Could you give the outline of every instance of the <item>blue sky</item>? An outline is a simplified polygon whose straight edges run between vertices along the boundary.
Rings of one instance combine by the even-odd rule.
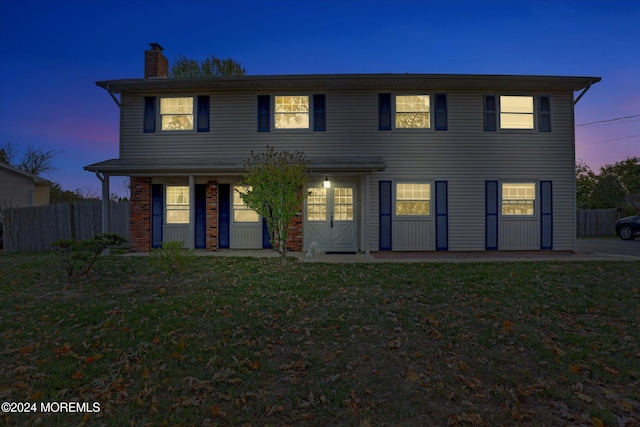
[[[180,54],[199,59],[209,56],[231,57],[243,64],[249,74],[372,73],[443,73],[599,76],[603,78],[576,105],[576,125],[606,121],[576,128],[576,157],[595,169],[640,154],[640,0],[483,0],[418,1],[414,0],[299,0],[295,1],[113,0],[0,0],[0,146],[10,141],[20,148],[30,144],[59,152],[54,161],[57,171],[46,177],[61,183],[64,189],[92,189],[99,194],[99,180],[82,166],[118,156],[118,109],[108,93],[94,85],[99,80],[143,77],[143,53],[150,41],[162,44],[170,61]]]

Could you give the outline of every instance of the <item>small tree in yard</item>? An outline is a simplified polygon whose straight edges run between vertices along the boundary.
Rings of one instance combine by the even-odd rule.
[[[291,221],[299,212],[307,194],[305,190],[307,182],[307,163],[302,152],[275,151],[273,147],[268,146],[265,153],[251,153],[251,158],[245,161],[245,168],[240,195],[244,203],[263,217],[266,221],[272,247],[276,251],[281,255],[282,265],[286,265],[287,248],[286,243],[289,233],[289,225]]]

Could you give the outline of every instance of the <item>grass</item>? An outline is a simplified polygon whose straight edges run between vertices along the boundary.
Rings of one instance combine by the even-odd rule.
[[[100,413],[0,413],[1,425],[130,425],[310,426],[539,425],[637,426],[640,422],[640,262],[569,262],[333,265],[295,262],[283,270],[278,259],[196,257],[188,273],[170,282],[146,257],[109,257],[98,262],[92,275],[68,283],[59,259],[53,254],[0,254],[0,402],[99,402]]]

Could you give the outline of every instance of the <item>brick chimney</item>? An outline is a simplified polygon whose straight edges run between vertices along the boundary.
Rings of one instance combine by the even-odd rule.
[[[145,79],[152,78],[166,78],[169,74],[169,64],[167,59],[162,52],[164,49],[157,43],[150,43],[151,50],[145,50],[145,66],[144,77]]]

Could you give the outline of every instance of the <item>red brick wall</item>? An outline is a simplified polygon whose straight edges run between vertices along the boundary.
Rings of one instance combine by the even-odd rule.
[[[151,244],[151,178],[131,177],[130,221],[130,247],[133,252],[149,252]]]
[[[302,212],[299,212],[291,221],[288,226],[289,234],[287,240],[287,250],[294,251],[302,251],[303,245],[303,224],[302,226],[303,221]]]
[[[206,194],[206,251],[213,251],[217,250],[218,244],[218,189],[216,181],[212,181],[207,183]]]

